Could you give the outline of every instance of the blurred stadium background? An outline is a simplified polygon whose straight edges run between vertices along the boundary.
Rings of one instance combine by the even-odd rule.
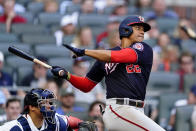
[[[118,28],[120,21],[128,15],[142,15],[148,23],[152,26],[152,30],[145,35],[145,41],[154,49],[154,58],[153,67],[147,89],[145,113],[155,121],[167,130],[186,131],[191,131],[196,130],[196,117],[192,112],[196,111],[194,106],[196,103],[196,91],[192,88],[196,83],[196,41],[192,39],[182,30],[181,25],[185,26],[194,30],[196,29],[196,1],[194,0],[108,0],[14,0],[0,0],[0,52],[0,84],[2,95],[0,95],[0,123],[8,121],[5,116],[6,108],[6,101],[13,97],[23,100],[25,92],[35,87],[50,88],[56,91],[61,104],[61,96],[71,93],[75,94],[75,98],[73,106],[84,108],[84,110],[70,110],[67,112],[85,120],[88,116],[88,110],[89,106],[93,101],[98,100],[104,102],[105,86],[103,81],[97,90],[93,91],[88,97],[75,90],[65,81],[53,79],[57,84],[58,88],[53,87],[54,85],[48,86],[52,79],[50,72],[32,63],[11,54],[7,50],[11,44],[29,53],[54,66],[55,65],[61,66],[72,72],[81,76],[85,74],[94,61],[87,57],[73,61],[70,52],[61,46],[63,42],[80,48],[99,49],[104,49],[119,45]],[[175,107],[176,120],[172,122],[171,113],[172,115]],[[189,102],[190,91],[194,96],[192,102]]]

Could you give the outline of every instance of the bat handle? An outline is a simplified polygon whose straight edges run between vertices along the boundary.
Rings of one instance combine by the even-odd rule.
[[[49,65],[35,58],[34,60],[33,58],[33,62],[37,64],[39,64],[45,67],[45,68],[52,69],[52,66]]]

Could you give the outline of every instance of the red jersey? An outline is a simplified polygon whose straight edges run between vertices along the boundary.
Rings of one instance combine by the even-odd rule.
[[[12,23],[25,23],[28,21],[26,19],[21,16],[17,15],[12,19]],[[0,16],[0,23],[5,23],[7,18],[8,17],[4,14],[5,15]]]

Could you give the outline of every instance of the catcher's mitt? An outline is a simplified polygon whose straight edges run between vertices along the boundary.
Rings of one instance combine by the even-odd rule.
[[[96,127],[95,123],[88,121],[84,121],[86,122],[81,122],[79,123],[79,127],[78,131],[98,131],[97,126]]]

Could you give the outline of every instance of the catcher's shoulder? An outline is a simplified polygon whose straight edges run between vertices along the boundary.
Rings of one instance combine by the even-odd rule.
[[[17,120],[13,120],[5,123],[1,126],[0,127],[0,131],[9,131],[7,130],[12,131],[22,131],[21,126]]]

